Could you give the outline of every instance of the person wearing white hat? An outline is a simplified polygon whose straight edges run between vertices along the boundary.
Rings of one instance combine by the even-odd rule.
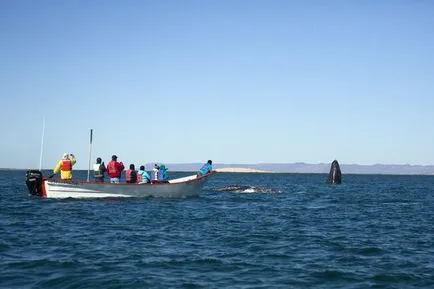
[[[63,158],[57,163],[57,164],[53,171],[53,174],[56,174],[60,172],[62,181],[63,180],[71,180],[72,178],[72,168],[76,161],[74,154],[63,153]]]

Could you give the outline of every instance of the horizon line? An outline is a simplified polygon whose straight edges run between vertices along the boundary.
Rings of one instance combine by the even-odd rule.
[[[294,165],[298,164],[307,165],[328,165],[332,163],[316,163],[294,162],[277,163],[271,162],[263,162],[261,163],[213,163],[213,166],[225,166],[223,165],[232,166],[236,166],[234,165],[243,166],[266,165]],[[344,163],[340,163],[339,166],[395,166],[418,167],[434,167],[433,164],[424,165],[418,164],[408,164],[410,163],[402,164],[390,164],[378,163],[372,164]],[[162,162],[166,165],[194,165],[203,164],[200,162],[186,162],[180,163]],[[31,168],[9,167],[0,167],[0,170],[22,170],[37,169],[35,168]],[[41,170],[52,170],[51,166],[50,168],[41,168]],[[88,168],[78,168],[75,170],[88,170]],[[151,165],[155,163],[155,162],[149,162],[144,165]]]

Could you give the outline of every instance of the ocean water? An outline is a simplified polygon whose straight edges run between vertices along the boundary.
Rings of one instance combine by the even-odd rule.
[[[217,174],[210,179],[199,197],[179,200],[155,199],[53,200],[28,197],[24,182],[24,171],[0,171],[0,288],[434,288],[434,176],[343,175],[343,185],[325,185],[326,174]],[[76,172],[74,176],[85,180],[87,172]],[[172,173],[172,176],[182,176],[186,173]]]

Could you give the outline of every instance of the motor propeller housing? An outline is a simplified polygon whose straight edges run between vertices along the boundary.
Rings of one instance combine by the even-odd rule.
[[[41,171],[37,170],[28,170],[26,173],[26,184],[30,195],[38,196],[42,196],[42,184],[43,176]]]

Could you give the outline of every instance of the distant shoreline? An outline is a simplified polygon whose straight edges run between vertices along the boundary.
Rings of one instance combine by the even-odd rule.
[[[213,164],[213,168],[218,172],[225,173],[286,173],[309,174],[328,174],[330,169],[330,163],[324,163],[312,164],[299,162],[297,163],[268,163],[246,164],[237,164],[217,163]],[[386,165],[382,164],[365,165],[353,164],[344,164],[340,163],[342,174],[369,175],[417,175],[434,176],[434,165],[421,165],[399,164],[398,165],[390,164]],[[170,172],[188,172],[195,173],[202,165],[202,163],[165,163]],[[36,168],[0,168],[1,171],[25,171],[29,169],[38,169]],[[145,164],[147,169],[153,167],[153,162]],[[73,169],[77,171],[87,171],[86,168]],[[44,168],[43,171],[52,171],[52,167]]]
[[[228,168],[218,168],[214,170],[217,172],[222,172],[227,173],[225,172],[232,173],[274,173],[274,172],[248,168],[239,168],[233,167],[235,168],[230,167],[226,167]]]

